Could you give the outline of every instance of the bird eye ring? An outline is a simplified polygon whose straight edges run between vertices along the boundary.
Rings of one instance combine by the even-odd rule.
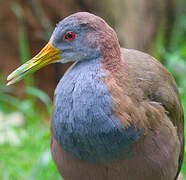
[[[71,31],[68,32],[67,31],[63,37],[63,40],[66,41],[70,41],[74,40],[75,36],[75,34]]]

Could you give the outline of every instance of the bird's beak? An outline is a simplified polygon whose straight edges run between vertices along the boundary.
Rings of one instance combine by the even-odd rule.
[[[22,65],[17,69],[10,74],[7,79],[10,81],[6,84],[8,85],[13,84],[22,79],[23,79],[26,74],[32,73],[45,66],[52,63],[57,61],[60,60],[60,50],[59,50],[53,46],[52,45],[50,41],[49,42],[34,58],[33,58]]]

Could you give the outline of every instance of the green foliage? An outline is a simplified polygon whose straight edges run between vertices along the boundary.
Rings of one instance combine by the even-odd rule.
[[[4,86],[2,83],[0,86],[0,112],[2,112],[5,114],[12,113],[10,112],[17,111],[23,114],[25,118],[29,121],[34,121],[40,119],[41,116],[47,113],[50,114],[52,110],[52,102],[48,95],[42,91],[36,88],[32,87],[26,87],[26,93],[30,98],[21,99],[8,94],[9,91],[13,92],[14,88]],[[36,102],[37,102],[40,101],[46,106],[47,111],[42,113],[40,111],[38,108],[34,108],[36,107]],[[33,101],[33,99],[37,100],[38,101]]]
[[[1,156],[0,169],[0,179],[4,180],[8,180],[12,179],[17,180],[35,180],[46,179],[50,180],[57,179],[55,180],[61,179],[53,162],[51,158],[49,147],[50,147],[49,126],[48,120],[46,123],[43,121],[46,117],[46,113],[51,113],[52,105],[51,101],[47,94],[40,90],[36,88],[30,87],[26,87],[25,92],[31,98],[22,98],[24,99],[17,98],[9,94],[15,90],[10,87],[7,87],[2,84],[0,86],[0,114],[2,111],[5,117],[15,111],[20,113],[24,117],[25,121],[22,125],[18,126],[6,124],[6,120],[2,121],[0,125],[0,152]],[[46,106],[47,112],[41,112],[41,110],[37,108],[35,102],[30,99],[34,98],[38,101],[40,100]],[[1,140],[5,131],[8,138],[12,138],[11,142],[6,142],[2,143]],[[5,118],[0,117],[1,120]]]
[[[39,121],[32,123],[28,123],[21,127],[14,128],[15,131],[21,142],[19,145],[5,144],[0,146],[1,161],[0,164],[0,179],[3,180],[39,180],[43,179],[48,180],[59,180],[61,179],[53,162],[50,152],[49,147],[50,147],[49,140],[50,139],[49,134],[49,125]]]
[[[26,89],[26,93],[32,97],[35,97],[41,100],[45,105],[47,109],[47,111],[50,115],[52,111],[52,104],[51,100],[47,94],[39,89],[32,87],[27,86]]]

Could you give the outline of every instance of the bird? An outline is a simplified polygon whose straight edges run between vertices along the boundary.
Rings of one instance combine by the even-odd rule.
[[[101,18],[93,14],[86,12],[78,12],[61,20],[56,26],[47,45],[33,58],[18,68],[8,76],[8,85],[12,84],[24,78],[26,74],[32,73],[41,68],[49,64],[57,62],[62,63],[73,62],[73,64],[67,71],[59,82],[55,90],[53,113],[51,123],[51,131],[50,136],[52,157],[61,176],[65,180],[177,180],[182,165],[184,150],[184,124],[183,109],[180,100],[178,89],[175,80],[162,64],[152,56],[137,50],[121,48],[115,31]]]

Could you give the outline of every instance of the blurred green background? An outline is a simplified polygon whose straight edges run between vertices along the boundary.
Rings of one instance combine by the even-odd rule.
[[[6,1],[0,0],[0,64],[0,152],[1,156],[0,167],[0,179],[5,180],[39,180],[43,179],[48,180],[61,179],[51,158],[49,146],[50,146],[49,126],[52,109],[53,92],[57,83],[66,70],[71,65],[54,64],[42,69],[33,75],[25,77],[25,80],[9,87],[5,86],[7,75],[22,63],[26,61],[32,56],[39,52],[48,40],[53,29],[58,21],[74,12],[83,11],[91,12],[105,19],[117,32],[120,42],[123,47],[137,49],[149,53],[163,63],[172,74],[176,80],[178,86],[183,107],[186,113],[186,5],[185,0],[168,0],[164,1],[160,0],[104,0],[97,2],[90,0],[22,0]],[[186,158],[182,168],[182,174],[186,179]]]

